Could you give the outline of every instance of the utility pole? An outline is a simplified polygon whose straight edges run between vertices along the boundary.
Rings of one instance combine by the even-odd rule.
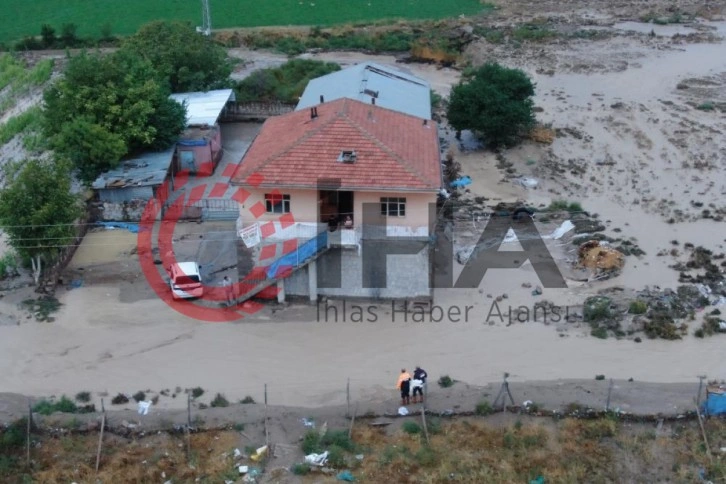
[[[202,17],[203,21],[201,27],[197,27],[197,32],[201,33],[206,36],[211,36],[211,18],[210,11],[209,0],[202,0]]]

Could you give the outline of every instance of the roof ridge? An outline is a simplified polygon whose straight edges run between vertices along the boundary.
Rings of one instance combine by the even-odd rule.
[[[315,134],[316,134],[340,117],[344,113],[338,111],[327,120],[321,123],[313,129],[308,131],[294,142],[283,149],[274,153],[260,163],[255,167],[255,171],[259,171],[267,164],[277,158],[285,154],[294,148],[298,146]],[[331,104],[335,102],[334,100]]]
[[[390,154],[401,164],[404,169],[414,176],[421,182],[426,185],[428,185],[428,183],[424,177],[416,170],[412,168],[406,160],[398,153],[382,142],[361,125],[350,118],[348,114],[347,103],[346,104],[346,110],[342,113],[348,122],[358,129],[370,140]]]

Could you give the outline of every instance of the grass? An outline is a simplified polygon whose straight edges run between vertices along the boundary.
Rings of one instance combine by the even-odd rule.
[[[55,318],[50,315],[59,310],[61,305],[61,304],[55,297],[49,296],[43,296],[36,299],[28,299],[23,301],[22,305],[32,313],[38,322],[53,322]]]
[[[525,24],[520,26],[512,31],[512,39],[519,41],[542,41],[557,36],[557,32],[554,31],[542,26],[533,24]]]
[[[79,411],[79,407],[70,399],[64,395],[57,401],[53,401],[44,399],[41,400],[33,406],[33,412],[43,415],[50,415],[56,412],[71,413],[76,413]]]
[[[482,401],[478,403],[477,403],[475,407],[475,412],[477,415],[484,416],[494,413],[494,409],[488,401]]]
[[[341,2],[337,0],[317,0],[313,2],[294,0],[278,0],[274,2],[254,2],[250,0],[217,0],[211,3],[211,15],[214,29],[242,27],[293,25],[316,25],[325,26],[353,22],[371,22],[381,19],[437,19],[462,15],[474,15],[483,11],[491,10],[492,6],[477,0],[408,0],[395,2],[388,0],[370,0],[358,2]],[[57,32],[61,32],[63,24],[76,24],[78,28],[77,35],[81,37],[106,37],[110,32],[121,35],[133,34],[141,25],[156,19],[170,19],[187,20],[196,25],[201,25],[201,10],[199,2],[175,2],[172,9],[167,1],[160,0],[128,0],[124,2],[105,0],[70,4],[60,9],[56,0],[37,0],[33,2],[18,0],[4,0],[4,11],[13,13],[13,21],[3,22],[0,28],[0,42],[6,42],[33,35],[40,35],[41,23],[50,24]]]
[[[39,131],[42,121],[42,112],[41,108],[36,106],[31,108],[16,116],[9,118],[6,123],[0,125],[0,144],[4,144],[8,142],[17,135],[24,132],[32,132]]]
[[[417,423],[413,421],[405,421],[402,425],[402,430],[406,433],[412,435],[419,434],[423,431],[422,430],[421,426]]]
[[[335,63],[329,63],[313,60],[295,59],[287,62],[279,67],[258,70],[237,84],[235,91],[236,97],[239,102],[259,101],[274,102],[274,101],[293,104],[297,103],[309,81],[315,78],[340,70],[340,66]]]

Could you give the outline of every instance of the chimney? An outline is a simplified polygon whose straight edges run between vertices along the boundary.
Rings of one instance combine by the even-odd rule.
[[[311,107],[310,110],[310,119],[314,119],[318,116],[316,107]]]
[[[324,96],[322,95],[320,95],[320,102],[321,104],[324,103]]]
[[[423,122],[423,126],[426,127],[427,125],[427,119],[424,119]]]
[[[375,100],[376,101],[375,97],[372,97],[371,100],[372,105],[375,105],[376,104]]]

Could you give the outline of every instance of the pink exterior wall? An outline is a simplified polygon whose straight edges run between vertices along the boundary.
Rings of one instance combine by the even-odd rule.
[[[197,169],[196,176],[210,176],[214,173],[215,163],[220,153],[221,147],[221,131],[217,125],[215,131],[208,144],[204,146],[184,146],[178,145],[179,159],[182,159],[181,152],[190,151],[194,153],[194,159]]]
[[[418,193],[370,192],[356,191],[354,195],[354,219],[358,224],[362,219],[363,203],[373,203],[380,204],[380,197],[406,197],[406,217],[390,217],[388,224],[398,226],[415,228],[428,226],[429,208],[430,203],[436,204],[437,197],[435,193]],[[318,221],[318,191],[314,190],[292,189],[280,189],[278,193],[290,195],[290,207],[294,222],[314,223]],[[256,221],[262,222],[278,220],[281,214],[271,214],[265,213],[256,220],[249,210],[259,201],[264,207],[264,193],[272,193],[273,189],[245,189],[251,194],[240,207],[241,220],[245,226]]]

